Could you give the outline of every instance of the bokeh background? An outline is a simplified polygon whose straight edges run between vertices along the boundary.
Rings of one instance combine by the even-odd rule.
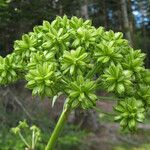
[[[69,17],[76,16],[86,19],[92,19],[93,25],[97,27],[102,26],[107,30],[112,30],[116,32],[120,31],[124,33],[124,38],[128,39],[134,49],[140,49],[147,54],[147,58],[145,60],[145,67],[150,68],[150,0],[0,0],[0,55],[5,56],[13,51],[13,47],[14,41],[21,38],[22,34],[32,31],[32,28],[36,25],[41,25],[44,20],[50,21],[54,20],[57,15],[61,16],[66,15]],[[63,132],[57,143],[56,150],[150,150],[150,112],[148,115],[144,125],[143,124],[139,126],[139,130],[135,133],[124,133],[119,130],[118,124],[114,123],[112,118],[114,101],[110,99],[108,94],[101,91],[97,94],[107,96],[109,99],[98,101],[96,110],[85,111],[77,110],[72,113],[69,118],[68,123],[65,127]],[[0,87],[0,150],[23,150],[24,146],[16,135],[15,137],[10,131],[10,128],[15,126],[21,120],[26,119],[29,124],[35,124],[41,128],[42,132],[42,139],[37,147],[37,150],[42,150],[47,141],[49,136],[52,131],[61,112],[64,100],[63,96],[59,98],[53,108],[52,108],[50,99],[46,99],[41,101],[39,97],[31,97],[31,91],[24,88],[25,84],[22,80],[14,85],[12,85],[5,87]]]

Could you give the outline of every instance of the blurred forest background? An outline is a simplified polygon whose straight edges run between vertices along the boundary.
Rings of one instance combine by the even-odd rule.
[[[140,49],[148,55],[145,61],[145,67],[150,68],[150,0],[0,0],[0,55],[5,56],[13,51],[13,46],[14,40],[21,38],[22,34],[32,31],[32,28],[36,25],[41,25],[43,20],[53,21],[57,15],[62,16],[65,14],[69,17],[76,16],[92,20],[94,26],[98,27],[100,26],[104,26],[106,30],[120,31],[124,33],[124,37],[129,40],[134,49]],[[69,119],[69,122],[66,126],[64,131],[58,141],[56,150],[131,150],[150,150],[150,112],[145,125],[140,125],[137,134],[121,133],[119,130],[117,124],[113,123],[112,112],[114,101],[110,100],[108,94],[101,91],[97,94],[108,96],[108,99],[99,101],[95,110],[86,112],[78,110],[72,113]],[[8,87],[0,87],[0,150],[20,150],[24,147],[18,138],[13,136],[10,132],[10,128],[16,125],[19,120],[27,119],[30,124],[35,124],[41,128],[43,139],[38,146],[37,150],[41,150],[48,139],[49,135],[53,129],[62,109],[63,103],[63,96],[59,98],[59,99],[53,108],[52,108],[50,99],[45,99],[45,101],[41,101],[38,97],[32,97],[30,91],[24,88],[25,83],[22,81]]]

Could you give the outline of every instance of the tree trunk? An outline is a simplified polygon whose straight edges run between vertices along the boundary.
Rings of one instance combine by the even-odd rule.
[[[117,14],[118,25],[115,27],[117,27],[117,31],[121,31],[122,33],[123,28],[122,15],[122,11],[121,6],[120,8],[121,2],[119,0],[117,4],[117,11],[118,9]]]
[[[63,7],[61,3],[60,2],[59,9],[59,15],[62,16],[63,16]]]
[[[131,0],[128,0],[129,16],[129,20],[130,30],[131,34],[132,44],[134,47],[134,40],[135,42],[134,36],[135,28],[135,24],[134,17],[132,11]]]
[[[90,110],[86,111],[85,110],[77,109],[75,112],[75,116],[74,123],[79,126],[83,129],[90,131],[93,131],[94,132],[98,130],[99,128],[98,115],[94,110]]]
[[[127,4],[126,0],[121,0],[121,6],[123,21],[123,23],[125,31],[125,36],[129,41],[132,46],[132,40],[131,36],[130,27],[128,16],[127,9]]]
[[[108,27],[107,22],[107,14],[106,1],[104,0],[102,0],[102,6],[103,10],[102,8],[103,16],[103,23],[105,24],[103,24],[106,29],[107,29],[107,25]]]
[[[89,19],[88,8],[88,0],[84,0],[83,5],[81,8],[81,14],[85,19]]]
[[[145,64],[148,69],[149,65],[149,58],[148,60],[149,54],[149,52],[147,44],[147,34],[145,26],[145,19],[144,21],[145,15],[144,17],[145,11],[145,7],[143,2],[141,2],[143,1],[139,2],[140,11],[142,15],[141,17],[142,21],[141,24],[142,36],[144,43],[143,44],[143,48],[148,56],[148,57],[146,57],[146,63]]]

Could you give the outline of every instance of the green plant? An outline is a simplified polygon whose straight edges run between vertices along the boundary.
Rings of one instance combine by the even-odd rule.
[[[24,120],[25,121],[20,121],[18,126],[13,128],[12,127],[12,131],[14,134],[18,134],[23,143],[26,145],[26,149],[29,150],[34,150],[37,143],[40,139],[40,132],[41,132],[39,128],[34,125],[30,127],[28,125],[26,121]],[[28,130],[28,128],[30,129],[32,133],[31,138],[31,143],[29,143],[23,134],[23,130],[27,128]]]
[[[145,55],[139,50],[133,50],[130,46],[127,40],[123,39],[123,34],[119,32],[115,33],[112,31],[105,31],[103,27],[96,28],[91,25],[91,21],[87,20],[79,19],[75,17],[68,19],[67,16],[61,17],[57,17],[51,24],[44,20],[43,25],[34,27],[33,32],[31,32],[22,36],[22,40],[15,41],[13,53],[4,58],[0,57],[0,83],[3,85],[17,81],[19,79],[25,79],[27,83],[26,87],[32,90],[32,94],[35,95],[53,97],[53,106],[57,99],[61,94],[65,94],[67,96],[62,113],[47,145],[45,150],[52,150],[62,128],[72,110],[77,108],[90,109],[94,107],[98,98],[96,95],[97,90],[102,89],[114,93],[118,102],[115,107],[116,115],[115,120],[120,122],[122,129],[127,129],[131,131],[135,130],[138,122],[143,122],[144,118],[149,106],[149,87],[150,79],[149,77],[150,71],[144,68],[144,61]]]
[[[88,148],[83,139],[87,139],[85,138],[90,134],[88,133],[87,133],[83,130],[79,130],[78,127],[70,125],[66,125],[61,135],[58,139],[57,145],[56,145],[55,149],[58,150],[63,150],[61,149],[68,150],[72,149],[75,150],[75,149],[82,150]],[[10,132],[9,133],[10,129],[6,127],[0,129],[0,149],[3,150],[25,150],[25,145],[22,141],[20,137],[16,133],[14,136],[14,133]],[[38,142],[37,142],[35,146],[35,150],[40,150],[44,149],[46,141],[49,139],[49,132],[53,131],[52,130],[46,129],[41,127],[40,138]],[[27,142],[31,145],[32,139],[31,141],[32,135],[30,128],[29,127],[27,128],[21,128],[21,133]]]

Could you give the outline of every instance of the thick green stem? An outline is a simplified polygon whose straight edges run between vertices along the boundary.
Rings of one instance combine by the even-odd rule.
[[[53,150],[55,144],[58,138],[62,128],[63,128],[64,125],[67,120],[68,116],[70,113],[70,109],[66,107],[63,111],[58,121],[52,134],[45,149],[46,150]]]

